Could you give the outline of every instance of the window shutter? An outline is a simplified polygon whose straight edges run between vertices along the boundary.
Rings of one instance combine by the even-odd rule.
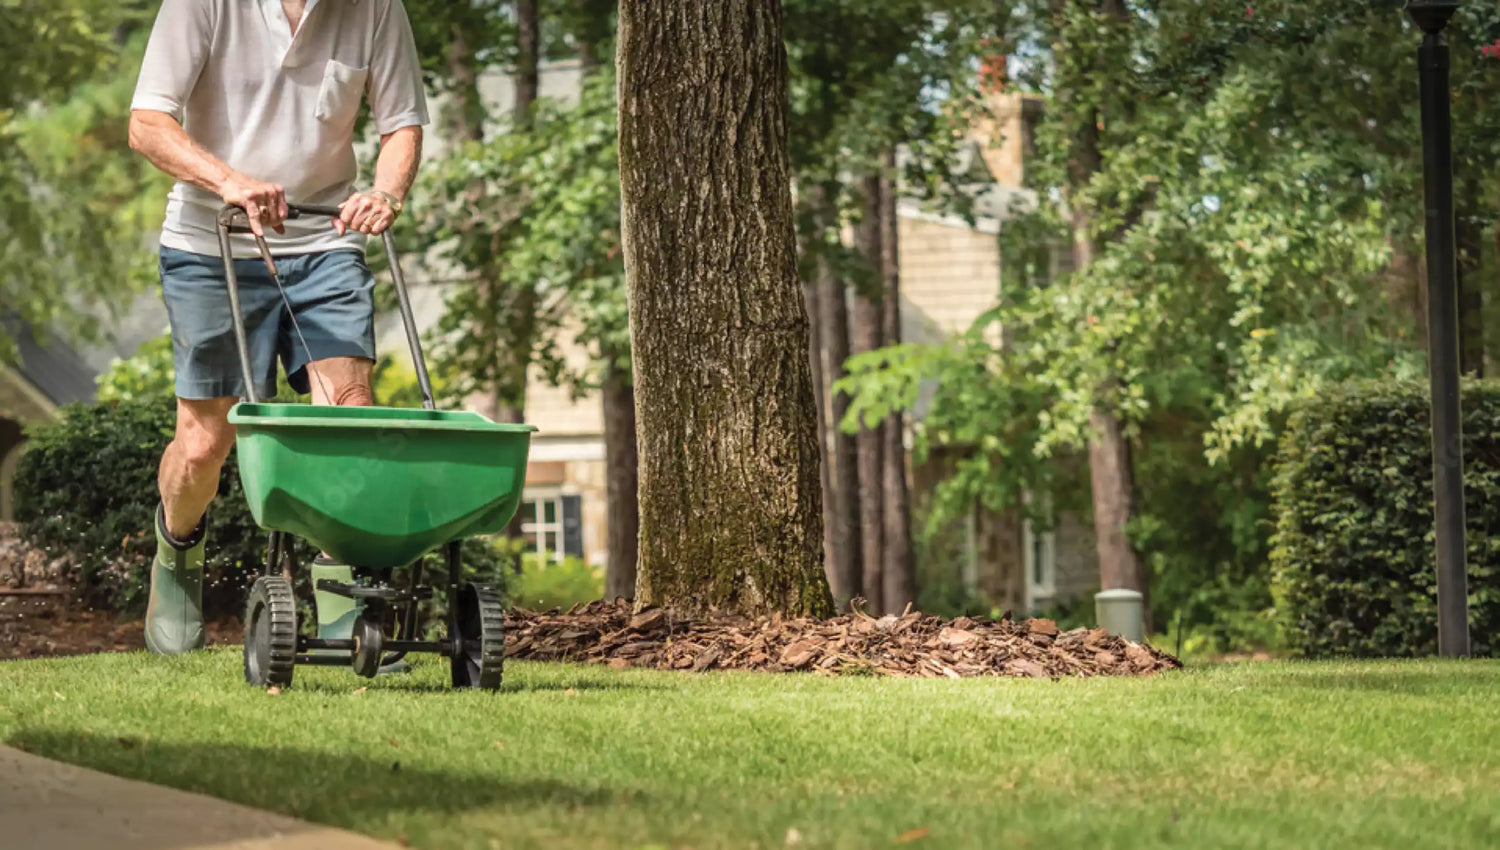
[[[566,556],[582,559],[584,555],[583,532],[581,510],[581,496],[574,495],[561,497],[562,507],[563,551]]]

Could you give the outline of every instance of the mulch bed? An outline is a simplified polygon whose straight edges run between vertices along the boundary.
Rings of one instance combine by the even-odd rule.
[[[702,621],[675,617],[659,607],[635,612],[630,602],[595,602],[563,613],[514,610],[506,620],[506,658],[607,664],[615,668],[635,667],[678,670],[748,670],[774,672],[806,671],[828,675],[877,674],[902,677],[957,678],[987,676],[1039,678],[1148,675],[1182,666],[1179,660],[1147,645],[1133,643],[1099,629],[1076,629],[1061,633],[1055,622],[1047,619],[984,621],[963,617],[951,621],[913,611],[877,618],[858,612],[826,620],[769,618],[718,618]]]
[[[114,613],[83,609],[75,603],[65,607],[60,600],[0,598],[0,661],[30,658],[53,657],[144,649],[143,625],[140,620],[123,621]],[[206,623],[206,641],[208,645],[239,645],[243,638],[243,627],[236,619]]]
[[[1147,646],[1130,642],[1099,629],[1063,631],[1050,619],[984,621],[963,617],[951,621],[913,611],[876,618],[858,611],[827,620],[741,617],[684,618],[655,607],[636,612],[631,602],[619,600],[543,613],[514,609],[506,618],[506,657],[525,660],[567,661],[670,670],[736,670],[962,678],[981,676],[1053,678],[1064,676],[1139,676],[1182,667],[1178,659]],[[111,613],[87,610],[68,602],[68,579],[40,553],[24,550],[6,523],[0,523],[0,660],[134,650],[144,647],[141,621],[120,621]],[[209,645],[238,645],[242,639],[242,626],[234,619],[207,624]],[[7,589],[32,595],[3,595]]]

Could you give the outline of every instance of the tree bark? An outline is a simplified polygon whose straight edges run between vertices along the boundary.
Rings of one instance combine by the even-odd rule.
[[[906,605],[915,603],[917,590],[915,560],[911,531],[907,474],[904,417],[899,413],[891,413],[882,427],[883,505],[883,600],[885,612],[901,613]],[[884,155],[881,191],[882,321],[885,345],[897,345],[901,340],[900,287],[897,202],[895,160],[893,151]]]
[[[882,428],[862,428],[857,435],[858,521],[862,570],[860,594],[866,599],[866,611],[883,611],[884,477]],[[882,253],[881,180],[877,174],[863,178],[864,214],[855,232],[855,247],[873,273],[871,279],[856,287],[851,344],[854,355],[877,350],[884,344],[881,296],[883,261]]]
[[[637,604],[660,605],[685,611],[828,616],[832,601],[820,561],[821,524],[816,413],[807,349],[808,319],[800,296],[787,147],[788,79],[779,0],[705,0],[690,4],[622,0],[617,54],[624,251],[629,287],[640,456],[640,543]]]
[[[849,314],[846,284],[837,269],[824,257],[819,259],[817,276],[825,384],[822,389],[828,396],[828,431],[832,437],[832,456],[831,460],[833,517],[833,593],[836,609],[845,612],[849,601],[862,590],[861,567],[859,481],[856,454],[856,438],[841,427],[851,401],[845,393],[834,391],[833,387],[846,373],[845,365],[850,353]],[[836,229],[838,217],[830,202],[836,193],[825,190],[821,225],[825,233]]]
[[[1463,375],[1482,379],[1484,370],[1483,279],[1483,235],[1477,219],[1481,213],[1478,181],[1471,177],[1463,179],[1456,221],[1457,274],[1460,345],[1460,370]]]
[[[637,497],[638,471],[634,390],[627,372],[611,366],[602,385],[606,466],[606,489],[608,520],[608,555],[606,573],[606,599],[613,600],[619,598],[634,599],[636,595],[639,518]]]

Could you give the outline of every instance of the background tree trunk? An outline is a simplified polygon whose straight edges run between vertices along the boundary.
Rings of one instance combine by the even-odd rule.
[[[882,428],[861,428],[857,435],[858,519],[862,570],[860,594],[866,599],[866,611],[883,611],[884,474]],[[880,294],[882,284],[881,179],[877,174],[862,179],[864,214],[855,232],[855,248],[875,274],[861,286],[856,286],[851,339],[853,354],[875,351],[883,346],[883,317]]]
[[[686,610],[828,616],[833,604],[820,561],[821,529],[816,412],[807,350],[808,318],[800,296],[787,148],[788,73],[778,0],[704,0],[691,4],[622,0],[617,53],[624,250],[629,285],[640,456],[640,541],[638,602]]]
[[[849,600],[862,589],[859,525],[860,515],[856,438],[840,427],[849,407],[849,396],[833,390],[834,384],[846,375],[845,364],[850,354],[849,316],[847,288],[841,274],[827,256],[819,257],[817,277],[821,343],[823,347],[824,391],[828,397],[828,432],[831,436],[832,514],[834,519],[832,536],[833,566],[832,589],[836,610],[846,612]],[[824,233],[837,233],[838,215],[831,202],[837,193],[825,188],[821,225]]]
[[[911,530],[903,415],[893,412],[882,426],[883,504],[883,602],[885,612],[901,612],[908,603],[915,604],[917,589],[915,561]],[[901,341],[900,287],[896,172],[894,152],[889,152],[884,156],[881,189],[882,322],[885,345],[896,345]]]
[[[613,34],[611,16],[616,6],[615,0],[574,0],[576,23],[574,35],[577,44],[581,71],[586,75],[600,66],[604,60],[604,54],[608,52],[607,45]]]
[[[455,24],[452,28],[452,38],[447,57],[452,87],[452,103],[444,116],[444,122],[456,141],[478,141],[483,139],[485,111],[478,89],[476,63],[466,30],[462,25]]]
[[[524,423],[527,387],[534,343],[537,294],[534,286],[528,285],[511,294],[510,303],[501,308],[498,296],[492,303],[509,314],[509,319],[502,324],[510,333],[511,339],[496,345],[497,374],[506,377],[492,390],[491,416],[496,422]],[[518,56],[515,78],[514,120],[517,127],[526,127],[539,89],[539,17],[536,0],[517,0]],[[522,514],[519,510],[507,526],[506,537],[519,541],[524,536]],[[523,566],[522,555],[518,554],[512,566],[519,574]],[[504,285],[496,281],[497,293]]]
[[[540,27],[538,0],[517,0],[516,4],[518,35],[518,48],[515,84],[515,112],[518,125],[523,126],[528,122],[531,109],[538,97],[539,89]]]
[[[821,313],[816,285],[811,279],[803,282],[804,303],[809,320],[808,350],[816,410],[822,526],[823,563],[826,577],[831,586],[835,579],[834,570],[835,558],[834,537],[835,520],[830,458],[831,454],[830,436],[827,432],[827,401],[825,387],[821,338],[819,333]],[[805,249],[802,255],[807,256],[809,252]]]
[[[506,326],[513,331],[513,338],[497,352],[502,361],[500,374],[507,376],[504,382],[506,390],[515,394],[508,400],[497,386],[492,417],[499,422],[522,423],[525,419],[526,392],[535,339],[534,323],[537,306],[537,294],[533,286],[525,286],[513,294],[505,309],[511,317]],[[515,101],[513,111],[515,125],[519,128],[527,127],[539,90],[539,35],[540,25],[537,0],[517,0],[518,54],[514,83]],[[512,522],[517,534],[519,529],[517,522]]]
[[[1101,589],[1124,588],[1149,593],[1141,557],[1124,532],[1135,515],[1135,492],[1131,451],[1113,401],[1114,383],[1107,379],[1099,387],[1090,420],[1092,432],[1089,445],[1092,494]],[[1059,83],[1058,109],[1075,126],[1067,168],[1067,197],[1079,198],[1101,166],[1098,132],[1104,117],[1086,89],[1090,78],[1085,76]],[[1094,233],[1094,212],[1082,203],[1074,203],[1072,213],[1074,273],[1082,272],[1103,249]],[[1104,0],[1102,11],[1114,17],[1119,26],[1132,25],[1122,0]],[[1076,73],[1102,72],[1103,59],[1097,55],[1082,63],[1075,59],[1071,64]],[[1148,597],[1145,616],[1148,632],[1152,624]],[[1068,51],[1072,46],[1060,45],[1059,50]],[[1064,0],[1054,0],[1060,9]]]
[[[637,578],[637,547],[639,530],[638,489],[638,462],[634,391],[628,374],[612,366],[607,372],[602,388],[606,471],[606,490],[608,517],[608,554],[606,574],[606,599],[635,598]]]

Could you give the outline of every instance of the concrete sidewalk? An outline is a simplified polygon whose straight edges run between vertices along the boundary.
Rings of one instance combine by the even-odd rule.
[[[315,825],[208,797],[103,774],[0,747],[0,846],[8,850],[391,850],[394,846],[346,831]]]

